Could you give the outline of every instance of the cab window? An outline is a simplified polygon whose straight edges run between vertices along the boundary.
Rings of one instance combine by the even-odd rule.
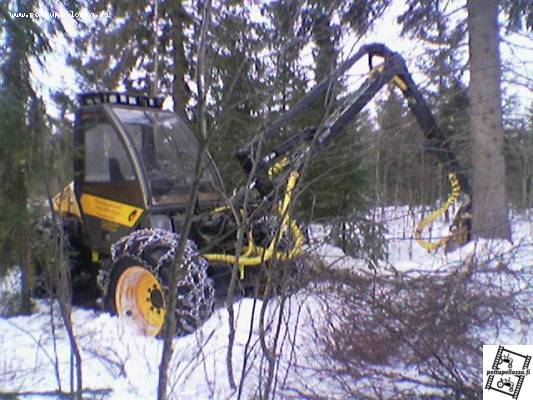
[[[85,151],[84,158],[85,181],[90,182],[111,182],[130,181],[135,180],[135,174],[125,148],[114,128],[108,122],[100,121],[86,128],[84,138],[85,141],[84,146]]]

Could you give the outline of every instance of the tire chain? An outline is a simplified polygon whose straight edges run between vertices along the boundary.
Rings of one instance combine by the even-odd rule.
[[[215,293],[212,280],[207,275],[208,264],[206,260],[200,257],[195,243],[188,239],[181,262],[181,266],[186,266],[187,272],[177,283],[176,335],[192,333],[210,317],[214,308],[214,297]],[[135,231],[112,245],[111,251],[113,264],[122,258],[126,257],[136,260],[143,266],[151,263],[146,259],[151,249],[164,250],[164,254],[158,259],[157,264],[151,271],[158,276],[161,269],[170,268],[175,261],[180,241],[180,236],[172,232],[155,228]],[[105,299],[109,287],[111,270],[103,268],[98,277],[98,282]],[[169,289],[164,282],[160,282],[164,292],[168,293]]]

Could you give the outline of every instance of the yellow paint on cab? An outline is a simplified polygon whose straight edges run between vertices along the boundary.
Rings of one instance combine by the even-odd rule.
[[[53,206],[55,211],[59,214],[68,214],[76,216],[79,220],[81,217],[80,209],[75,197],[74,192],[74,182],[70,182],[66,187],[53,198]]]
[[[124,226],[131,227],[135,225],[142,215],[144,210],[134,206],[85,193],[81,195],[80,204],[81,202],[81,208],[85,214],[101,219],[119,224]]]

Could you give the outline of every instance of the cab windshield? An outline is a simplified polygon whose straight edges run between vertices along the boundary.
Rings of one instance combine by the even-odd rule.
[[[194,180],[195,161],[198,154],[199,144],[184,122],[171,112],[146,110],[141,109],[137,110],[113,107],[114,112],[126,130],[140,156],[146,172],[152,194],[156,203],[174,202],[178,196],[181,200],[187,196]],[[200,192],[215,192],[215,178],[213,173],[210,169],[210,159],[204,155],[203,160],[203,172],[200,184]]]

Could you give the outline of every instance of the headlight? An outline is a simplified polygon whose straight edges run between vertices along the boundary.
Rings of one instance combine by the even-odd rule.
[[[154,215],[150,216],[150,223],[152,228],[156,228],[172,232],[173,230],[171,221],[169,217],[162,215]]]

